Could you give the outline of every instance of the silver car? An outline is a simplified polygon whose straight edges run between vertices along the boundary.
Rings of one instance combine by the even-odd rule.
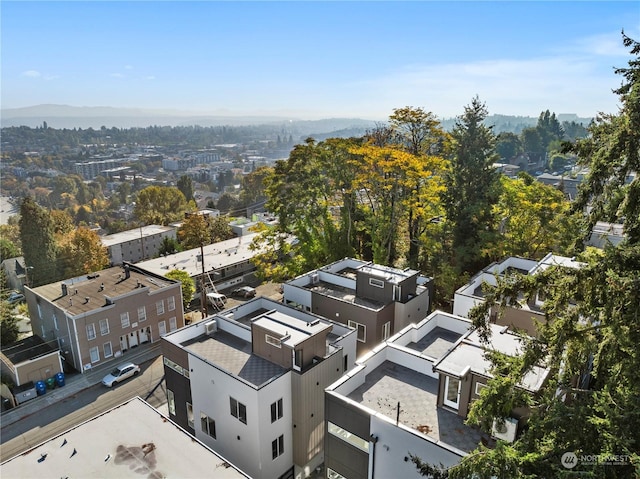
[[[126,363],[120,365],[113,370],[107,375],[102,379],[102,384],[108,387],[112,387],[113,385],[138,374],[140,372],[140,368],[138,365],[131,363]]]

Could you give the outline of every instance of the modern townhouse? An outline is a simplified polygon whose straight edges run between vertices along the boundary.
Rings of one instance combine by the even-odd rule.
[[[539,261],[517,257],[509,257],[498,263],[493,263],[471,278],[468,283],[456,290],[454,300],[453,314],[458,316],[467,317],[473,307],[485,301],[486,285],[496,286],[498,278],[504,278],[511,274],[535,275],[536,273],[552,266],[557,266],[569,268],[579,268],[582,264],[570,258],[549,253]],[[544,296],[541,291],[536,297],[527,301],[521,300],[519,308],[511,307],[504,308],[498,315],[498,308],[493,308],[489,315],[490,322],[513,329],[518,329],[532,336],[537,336],[537,322],[547,321],[542,307],[544,303]]]
[[[351,368],[356,356],[356,331],[343,325],[291,307],[264,297],[259,297],[164,336],[162,340],[169,413],[171,419],[215,451],[228,459],[255,479],[296,478],[308,477],[323,463],[324,419],[324,389]]]
[[[424,319],[430,312],[433,289],[433,279],[422,276],[418,271],[409,269],[401,270],[355,259],[345,258],[290,280],[283,285],[283,301],[287,304],[344,324],[354,328],[358,331],[358,356],[360,356],[408,325]]]
[[[491,445],[495,437],[512,442],[527,416],[527,411],[514,411],[504,423],[496,422],[492,436],[464,423],[472,401],[478,398],[482,388],[492,376],[484,352],[491,349],[510,355],[518,354],[520,338],[501,327],[492,325],[492,338],[490,344],[481,344],[476,333],[472,332],[470,320],[436,310],[422,321],[407,327],[357,361],[356,367],[325,390],[325,414],[327,431],[324,450],[326,472],[325,477],[332,479],[418,478],[422,477],[411,460],[412,455],[436,466],[452,467],[481,443]],[[522,380],[522,388],[535,393],[544,385],[548,370],[540,366]]]
[[[147,272],[126,263],[123,267],[114,267],[90,274],[33,288],[24,287],[33,333],[47,342],[57,341],[62,355],[67,365],[83,372],[107,361],[120,360],[127,352],[141,344],[158,341],[163,334],[184,326],[184,315],[180,282]]]

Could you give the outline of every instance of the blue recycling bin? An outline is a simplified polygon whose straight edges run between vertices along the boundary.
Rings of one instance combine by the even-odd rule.
[[[35,383],[35,388],[38,396],[41,396],[45,394],[47,389],[45,381],[40,380]]]
[[[55,375],[55,379],[57,387],[61,387],[65,385],[65,378],[64,373],[60,372]]]

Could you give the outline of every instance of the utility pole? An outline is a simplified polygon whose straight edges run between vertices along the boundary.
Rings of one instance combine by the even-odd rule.
[[[205,276],[204,254],[203,249],[203,245],[202,241],[200,245],[201,259],[202,270],[201,279],[201,303],[202,319],[208,316],[208,313],[206,301]]]

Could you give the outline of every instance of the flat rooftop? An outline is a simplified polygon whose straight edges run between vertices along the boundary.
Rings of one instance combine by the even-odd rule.
[[[188,351],[231,374],[236,376],[257,387],[280,375],[285,373],[287,369],[253,354],[251,343],[226,332],[220,330],[210,335],[204,334],[182,343],[183,347]]]
[[[213,477],[222,479],[245,478],[249,477],[171,421],[141,399],[137,397],[87,421],[19,455],[0,464],[0,474],[4,479],[45,477],[113,479],[158,479],[170,477],[195,478]]]
[[[397,417],[398,402],[400,406],[399,422],[432,438],[469,453],[477,447],[481,440],[482,434],[481,430],[464,425],[464,419],[453,413],[437,406],[438,380],[390,361],[386,361],[367,374],[365,382],[349,394],[348,398],[395,421]]]
[[[106,305],[105,297],[117,298],[117,297],[134,291],[142,286],[151,291],[156,291],[172,285],[176,285],[176,281],[139,271],[133,265],[129,269],[129,278],[125,273],[125,267],[117,266],[93,273],[33,288],[34,292],[63,309],[71,316],[89,312],[99,309]],[[65,287],[67,294],[63,293]]]
[[[492,332],[488,344],[482,342],[477,331],[472,332],[447,353],[435,364],[436,370],[457,377],[462,377],[469,369],[475,373],[487,377],[492,377],[491,371],[492,365],[490,361],[486,356],[486,351],[496,351],[512,357],[520,355],[523,350],[520,337],[508,331],[506,327],[491,324]],[[534,392],[541,388],[549,372],[545,367],[535,366],[522,379],[520,386],[527,390]]]
[[[323,281],[319,281],[317,284],[310,283],[303,287],[307,289],[319,294],[357,305],[363,307],[374,310],[378,310],[385,306],[385,303],[364,298],[358,297],[357,298],[355,289],[345,287]]]
[[[407,348],[420,352],[422,354],[431,358],[437,359],[443,356],[455,343],[461,336],[461,334],[451,331],[441,327],[436,327],[418,341],[407,344]]]
[[[100,238],[103,245],[107,247],[122,243],[133,241],[140,241],[141,238],[158,235],[177,229],[171,226],[153,225],[142,226],[142,227],[117,233],[111,235],[107,235]]]

